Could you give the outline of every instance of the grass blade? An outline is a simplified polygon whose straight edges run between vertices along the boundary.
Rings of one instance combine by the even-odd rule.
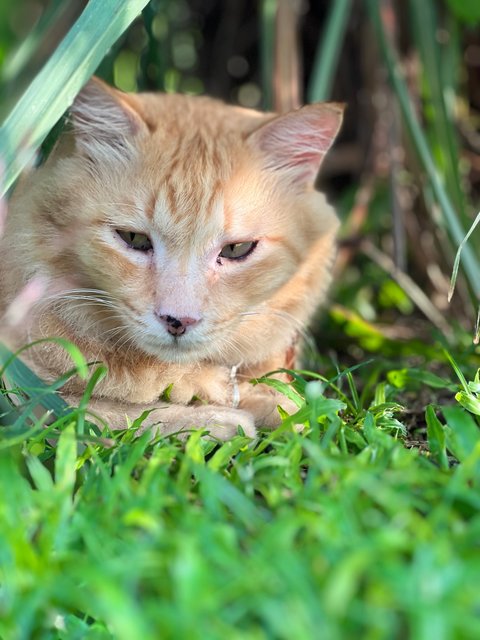
[[[320,41],[316,53],[308,95],[308,102],[324,101],[330,99],[331,95],[331,90],[339,56],[343,44],[343,40],[349,16],[350,16],[351,0],[335,0],[335,2],[331,2],[331,9]]]
[[[432,0],[425,0],[421,3],[410,0],[410,11],[416,43],[421,56],[423,70],[422,79],[422,96],[430,148],[441,173],[448,192],[453,201],[463,225],[467,224],[467,218],[464,210],[465,206],[464,195],[462,190],[458,159],[459,151],[450,106],[452,101],[446,102],[446,94],[454,89],[451,85],[451,80],[447,81],[441,59],[441,47],[438,41],[438,25],[437,11]],[[449,42],[448,51],[455,49],[455,42]]]
[[[25,166],[32,160],[35,150],[42,142],[50,130],[72,103],[76,95],[95,70],[108,50],[145,6],[149,0],[90,0],[84,11],[47,63],[33,81],[5,121],[0,129],[0,152],[6,167],[5,171],[4,192],[8,189]]]
[[[35,398],[41,406],[59,416],[64,414],[69,408],[66,402],[54,392],[68,379],[68,375],[49,385],[42,380],[24,363],[17,357],[21,352],[38,343],[45,342],[45,340],[41,340],[31,345],[27,345],[14,354],[0,341],[0,380],[5,376],[13,387],[35,392]],[[81,353],[76,346],[61,338],[53,338],[46,341],[57,343],[65,349],[72,359],[77,373],[84,380],[88,374],[88,366]]]
[[[454,242],[459,246],[465,236],[465,232],[453,207],[443,184],[427,143],[425,136],[415,115],[408,90],[404,79],[400,72],[398,63],[391,45],[387,39],[380,14],[379,3],[375,0],[369,0],[368,6],[371,18],[374,25],[391,81],[397,96],[404,119],[422,165],[428,176],[433,191],[442,211],[449,232]],[[469,246],[465,246],[464,253],[464,269],[470,285],[476,296],[480,299],[480,265],[474,252]]]
[[[53,0],[38,21],[32,30],[28,35],[6,60],[2,68],[1,75],[2,82],[7,83],[16,81],[30,63],[38,57],[38,50],[43,41],[51,29],[63,15],[73,7],[59,0]]]
[[[446,451],[446,437],[444,427],[436,415],[432,405],[428,405],[426,411],[427,434],[430,451],[433,458],[439,465],[441,469],[446,470],[449,468],[448,459]]]
[[[274,101],[273,96],[273,83],[274,63],[275,41],[275,19],[277,11],[277,0],[263,0],[261,12],[261,64],[262,78],[263,108],[266,110],[272,110]]]
[[[448,302],[450,302],[453,296],[454,291],[457,278],[461,255],[463,249],[474,230],[480,221],[480,211],[476,217],[465,236],[458,247],[454,262],[451,279],[450,286],[448,294]]]

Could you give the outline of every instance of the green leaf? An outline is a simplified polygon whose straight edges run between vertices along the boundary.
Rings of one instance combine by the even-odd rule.
[[[448,448],[459,461],[465,460],[473,450],[480,439],[480,431],[472,416],[463,409],[455,406],[442,407],[442,412],[445,418],[448,429],[446,431],[446,443]]]
[[[413,387],[417,387],[421,384],[428,386],[435,389],[444,389],[455,390],[459,387],[448,380],[430,372],[422,369],[410,368],[392,370],[387,373],[387,378],[389,383],[400,389],[403,389],[413,383]]]
[[[73,492],[76,476],[76,468],[77,444],[73,422],[65,428],[60,436],[57,447],[57,452],[55,462],[55,484],[60,492],[71,496]]]
[[[29,34],[6,60],[1,70],[1,77],[3,82],[11,82],[18,78],[27,64],[36,57],[38,50],[41,46],[44,39],[48,35],[51,28],[66,11],[68,4],[60,0],[51,0],[49,5]]]
[[[53,481],[49,471],[45,467],[37,457],[32,455],[25,460],[32,480],[37,490],[47,492],[51,492],[53,488]]]
[[[331,99],[331,90],[344,40],[344,36],[348,23],[348,19],[350,15],[352,0],[337,0],[330,4],[330,9],[324,29],[318,45],[308,92],[308,102],[314,102],[323,101]]]
[[[185,450],[186,456],[194,462],[198,464],[204,464],[204,453],[202,443],[202,436],[204,435],[204,431],[199,429],[192,432],[189,437],[186,444]]]
[[[3,191],[5,193],[25,166],[31,161],[37,148],[73,101],[78,92],[94,72],[109,49],[146,5],[149,0],[90,0],[82,14],[46,64],[30,85],[0,128],[0,147],[2,159],[5,164]]]
[[[451,365],[455,372],[464,390],[468,394],[469,392],[469,387],[467,382],[459,366],[455,360],[449,352],[445,350],[444,352]]]
[[[430,452],[433,458],[441,468],[445,470],[449,468],[448,460],[446,450],[446,436],[444,427],[437,417],[434,409],[432,405],[427,405],[426,412],[427,434]]]
[[[107,374],[108,370],[105,365],[99,365],[93,372],[90,379],[87,384],[79,404],[77,415],[77,429],[79,434],[83,434],[85,427],[85,413],[88,407],[88,404],[95,387]]]
[[[447,0],[447,4],[454,15],[460,20],[466,22],[472,26],[480,21],[480,3],[476,0]]]
[[[230,459],[242,450],[247,448],[250,441],[250,439],[240,436],[236,436],[232,439],[222,444],[217,450],[207,464],[209,468],[215,471],[218,471],[227,465]]]
[[[37,345],[50,342],[55,343],[62,347],[70,356],[76,368],[76,372],[82,379],[86,379],[88,375],[88,365],[83,355],[76,345],[68,340],[58,337],[53,337],[35,341],[24,346],[13,354],[4,344],[0,342],[0,378],[4,375],[7,368],[11,367],[15,368],[16,363],[19,362],[18,357],[21,353]],[[17,375],[21,377],[27,370],[32,373],[31,379],[41,380],[25,365],[19,365]],[[19,382],[20,387],[24,382],[21,378]],[[11,368],[8,372],[11,373]]]
[[[261,66],[262,80],[263,108],[268,111],[273,109],[273,77],[275,50],[275,19],[278,0],[262,0],[261,7]]]
[[[304,404],[303,400],[293,388],[291,384],[277,379],[269,376],[271,375],[267,373],[267,375],[257,379],[253,379],[250,381],[252,385],[256,386],[258,384],[264,384],[274,389],[280,393],[285,396],[293,402],[299,407],[300,407]]]
[[[470,412],[476,415],[480,415],[480,401],[475,395],[471,393],[467,393],[463,391],[460,391],[455,394],[455,399],[466,409]]]
[[[7,378],[11,387],[22,389],[38,404],[58,416],[65,414],[69,411],[69,406],[61,397],[56,394],[56,390],[62,386],[70,376],[76,373],[84,378],[88,372],[88,366],[83,356],[76,346],[68,341],[61,338],[54,338],[50,339],[37,341],[20,349],[14,354],[0,341],[0,378]],[[71,372],[49,385],[42,380],[26,365],[17,356],[32,346],[43,342],[55,342],[64,348],[69,354],[76,366],[76,370]]]

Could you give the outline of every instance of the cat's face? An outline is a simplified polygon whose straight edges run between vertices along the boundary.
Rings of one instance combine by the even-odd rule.
[[[297,330],[295,323],[304,319],[298,305],[310,306],[307,288],[316,297],[311,278],[328,281],[336,220],[333,213],[312,187],[317,170],[341,123],[341,108],[319,104],[279,118],[230,107],[212,100],[179,96],[124,96],[94,81],[81,93],[72,110],[75,145],[73,153],[58,152],[42,171],[50,174],[49,192],[35,195],[49,228],[45,254],[51,273],[69,276],[78,288],[99,290],[98,297],[106,301],[90,306],[71,305],[66,315],[82,329],[121,347],[139,349],[171,362],[191,362],[208,358],[233,364],[247,357],[252,360],[265,349],[264,342]],[[325,252],[312,261],[313,252]]]

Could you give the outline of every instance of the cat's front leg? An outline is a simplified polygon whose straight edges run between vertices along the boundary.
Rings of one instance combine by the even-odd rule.
[[[104,399],[93,399],[89,403],[89,410],[103,419],[112,430],[125,429],[128,423],[127,419],[132,422],[145,411],[151,411],[140,427],[138,435],[150,429],[153,435],[168,435],[183,431],[187,432],[193,429],[207,429],[212,437],[225,441],[237,435],[239,425],[245,434],[252,438],[256,436],[256,431],[253,417],[247,411],[215,405],[189,406],[160,402],[148,405],[121,404]],[[64,399],[71,405],[78,404],[80,397],[68,397]]]

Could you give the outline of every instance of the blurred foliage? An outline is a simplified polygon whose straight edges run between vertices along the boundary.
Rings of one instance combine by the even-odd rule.
[[[455,381],[414,368],[396,370],[385,364],[364,363],[361,369],[342,369],[329,379],[312,372],[310,382],[294,371],[292,385],[283,385],[284,392],[297,398],[299,410],[276,430],[251,441],[240,434],[227,443],[217,443],[194,431],[186,442],[171,438],[135,437],[135,427],[121,433],[83,423],[85,406],[43,428],[43,421],[22,432],[19,424],[0,430],[0,636],[8,638],[155,640],[159,638],[314,638],[322,628],[322,637],[334,640],[356,636],[379,639],[401,637],[423,640],[432,637],[476,639],[480,599],[477,586],[480,563],[477,551],[480,470],[479,373],[468,380],[450,354],[443,353],[460,380]],[[403,402],[411,391],[455,396],[459,404],[441,407],[429,402],[425,412]],[[29,390],[29,403],[45,399],[44,392],[54,394],[56,383],[48,390]],[[415,448],[405,448],[402,438],[408,430],[419,439]],[[354,379],[360,373],[367,387],[360,393]],[[282,383],[266,378],[260,382],[282,387]],[[416,410],[414,431],[408,426]],[[305,426],[301,433],[293,427],[300,422]]]
[[[461,20],[471,25],[477,25],[480,21],[480,7],[476,0],[447,0],[447,4],[455,16]]]

